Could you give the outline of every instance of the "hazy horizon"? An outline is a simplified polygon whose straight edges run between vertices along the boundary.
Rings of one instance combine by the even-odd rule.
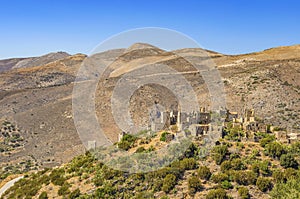
[[[0,60],[10,59],[19,58],[25,58],[34,57],[38,57],[49,54],[53,53],[57,53],[61,52],[71,54],[69,55],[82,54],[90,55],[87,53],[78,52],[76,53],[72,53],[60,50],[56,51],[54,51],[43,54],[41,54],[25,57],[24,56],[18,57],[14,57],[0,58]],[[262,51],[274,48],[281,47],[286,47],[284,46],[275,46],[273,47],[272,47],[264,49],[258,51],[254,51],[238,54],[239,53],[233,54],[225,54],[228,55],[236,55],[249,54]],[[226,53],[216,51],[212,49],[204,49],[206,50],[213,51],[219,53],[224,54]],[[295,46],[300,45],[300,44],[293,44],[291,45],[288,46]],[[178,49],[171,49],[174,50],[180,50]],[[182,49],[181,47],[180,49]]]

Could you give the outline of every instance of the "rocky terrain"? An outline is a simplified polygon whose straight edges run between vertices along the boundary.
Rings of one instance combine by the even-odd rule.
[[[23,149],[12,154],[0,156],[0,163],[6,163],[20,161],[24,157],[29,156],[34,158],[39,166],[50,167],[69,161],[76,155],[84,153],[84,148],[75,129],[72,112],[72,95],[73,85],[78,69],[87,56],[82,54],[70,55],[63,53],[53,53],[39,58],[15,59],[0,61],[0,118],[7,120],[18,126],[25,141]],[[271,124],[285,128],[289,131],[295,131],[299,130],[300,119],[299,114],[300,106],[300,80],[299,76],[300,68],[300,45],[274,48],[260,52],[241,55],[225,55],[215,52],[207,51],[220,73],[226,90],[226,102],[227,108],[242,114],[245,108],[254,108],[257,116],[267,124]],[[200,103],[209,109],[210,101],[208,90],[203,78],[186,59],[181,58],[178,54],[191,58],[202,56],[198,49],[182,49],[171,52],[166,52],[153,46],[142,44],[138,44],[126,49],[120,49],[103,52],[97,56],[108,63],[117,58],[107,69],[104,73],[105,77],[98,84],[95,103],[98,118],[107,135],[113,142],[117,141],[117,136],[120,131],[113,120],[110,101],[114,87],[122,75],[141,67],[141,64],[165,64],[176,70],[190,81]],[[146,85],[139,88],[130,99],[130,111],[134,121],[143,126],[147,125],[148,119],[148,110],[153,104],[155,100],[166,107],[176,107],[177,101],[172,93],[164,87],[156,85]]]

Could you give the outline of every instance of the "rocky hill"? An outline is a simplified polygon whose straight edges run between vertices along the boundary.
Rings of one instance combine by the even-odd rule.
[[[29,156],[34,158],[40,167],[51,167],[69,161],[76,155],[84,153],[84,149],[75,128],[72,113],[72,98],[73,84],[78,70],[87,55],[80,54],[67,56],[64,52],[54,56],[50,55],[40,58],[16,59],[0,61],[1,65],[0,82],[0,117],[17,125],[23,133],[22,137],[25,141],[23,148],[10,155],[0,156],[0,163],[6,163],[20,161],[24,157]],[[285,128],[289,131],[299,130],[300,118],[299,114],[300,108],[300,80],[299,76],[300,68],[300,45],[285,47],[279,47],[260,52],[241,55],[225,55],[217,52],[207,51],[219,70],[225,87],[227,108],[242,114],[245,108],[254,108],[257,116],[267,124],[271,124]],[[103,52],[97,56],[108,63],[117,58],[105,72],[105,78],[98,84],[95,103],[98,118],[107,135],[113,142],[117,140],[117,135],[121,130],[116,126],[111,113],[111,98],[114,87],[122,75],[139,68],[143,65],[164,64],[170,66],[184,76],[191,83],[200,103],[206,107],[210,106],[210,99],[207,87],[202,76],[194,70],[193,66],[186,60],[177,55],[181,54],[191,58],[203,57],[199,49],[182,49],[171,52],[166,52],[153,46],[139,44],[126,49],[120,49]],[[148,110],[156,100],[165,107],[176,107],[177,103],[173,93],[161,86],[155,85],[146,85],[139,88],[130,99],[130,111],[135,122],[143,126],[148,125]]]
[[[2,72],[17,68],[25,68],[29,67],[38,66],[44,65],[57,60],[70,56],[68,53],[62,52],[59,52],[55,53],[50,53],[39,57],[21,58],[17,58],[2,60],[0,60],[0,72]]]

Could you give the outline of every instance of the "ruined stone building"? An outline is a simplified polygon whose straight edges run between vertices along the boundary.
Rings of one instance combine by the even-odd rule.
[[[167,111],[165,110],[161,111],[159,105],[156,104],[154,110],[151,111],[150,116],[150,127],[152,131],[157,131],[165,129],[168,129],[170,126],[175,125],[177,126],[177,131],[180,132],[185,132],[186,134],[190,134],[194,136],[203,135],[207,134],[211,127],[210,128],[211,117],[210,113],[205,111],[205,108],[201,108],[199,111],[188,113],[183,112],[175,110]]]
[[[163,109],[156,104],[150,115],[150,124],[149,128],[153,131],[157,131],[169,129],[173,126],[176,126],[176,136],[186,136],[190,135],[195,136],[207,135],[209,131],[220,130],[218,126],[212,127],[212,114],[204,109],[206,108],[200,108],[200,110],[195,112],[186,113],[179,110],[181,109],[168,111]],[[218,113],[219,117],[223,118],[222,123],[223,123],[221,129],[228,124],[231,123],[233,128],[238,128],[245,131],[248,135],[250,133],[261,132],[267,132],[267,126],[263,122],[257,121],[255,117],[255,113],[254,109],[245,109],[243,116],[239,116],[237,112],[232,112],[227,109],[220,109]],[[287,143],[296,142],[294,141],[300,140],[300,132],[275,131],[271,126],[270,132],[274,134],[277,140]]]

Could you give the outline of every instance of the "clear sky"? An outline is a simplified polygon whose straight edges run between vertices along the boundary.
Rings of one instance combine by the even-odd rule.
[[[1,0],[0,5],[0,58],[36,56],[57,51],[65,51],[72,54],[77,53],[88,53],[99,43],[109,37],[120,32],[130,29],[144,27],[160,27],[173,29],[188,35],[193,38],[204,48],[228,54],[236,54],[257,51],[276,46],[300,44],[300,0],[216,0],[212,1],[206,0],[183,1],[171,0],[118,0],[94,1],[82,0]]]

